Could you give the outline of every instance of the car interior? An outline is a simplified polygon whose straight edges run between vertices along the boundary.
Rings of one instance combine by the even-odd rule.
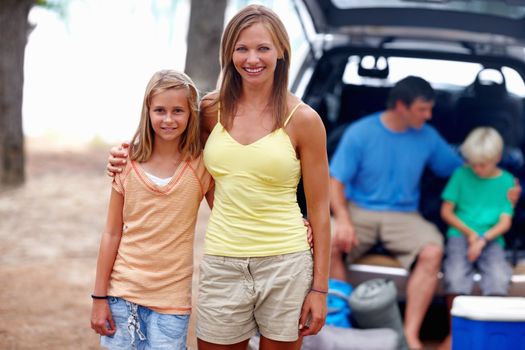
[[[351,123],[371,113],[384,110],[390,88],[399,80],[409,75],[419,76],[429,81],[435,91],[433,117],[429,122],[456,151],[471,130],[479,126],[493,126],[503,137],[505,145],[500,166],[514,175],[525,190],[525,0],[295,0],[295,9],[301,23],[308,48],[304,50],[291,85],[292,91],[316,110],[323,120],[327,134],[327,149],[329,158],[335,150],[344,131]],[[347,280],[353,286],[374,278],[393,280],[397,288],[399,305],[403,311],[408,272],[378,243],[368,254],[348,266]],[[516,205],[511,229],[505,236],[507,257],[514,270],[509,296],[525,296],[525,191]],[[440,216],[441,193],[447,181],[426,170],[421,181],[420,211],[424,217],[437,225],[444,236],[447,228]],[[441,282],[425,318],[421,332],[423,339],[442,339],[448,332],[447,328],[435,325],[447,325],[449,320]],[[298,189],[298,200],[303,213],[307,214],[303,190]],[[473,294],[480,294],[479,283],[475,283]],[[482,276],[475,274],[474,281],[479,282]]]
[[[460,74],[453,70],[461,69],[463,64],[473,65],[469,81],[463,85],[430,81],[436,92],[433,116],[429,124],[436,128],[456,151],[461,143],[472,129],[479,126],[492,126],[504,137],[505,147],[500,166],[515,175],[523,188],[525,184],[524,142],[525,124],[525,91],[511,92],[507,87],[506,74],[518,79],[518,89],[524,89],[525,64],[518,60],[497,61],[492,57],[477,57],[470,55],[439,53],[422,55],[420,51],[415,52],[385,49],[377,50],[359,50],[355,48],[343,48],[339,47],[326,52],[319,60],[303,97],[320,115],[325,125],[327,133],[327,146],[329,157],[332,155],[346,127],[356,120],[371,113],[384,110],[389,89],[398,79],[390,75],[395,75],[394,63],[406,61],[411,65],[413,59],[419,60],[426,69],[432,69],[430,63],[441,62],[449,65],[452,71],[446,74]],[[421,183],[421,192],[420,210],[423,215],[438,226],[441,232],[446,233],[446,226],[440,217],[441,193],[447,180],[435,176],[430,171],[426,171]],[[512,228],[505,236],[509,262],[516,267],[520,259],[525,258],[525,204],[521,199],[516,207]],[[387,254],[380,245],[375,247],[373,253]],[[458,67],[449,64],[458,62]],[[437,74],[446,75],[442,70]],[[443,69],[437,65],[438,70]]]

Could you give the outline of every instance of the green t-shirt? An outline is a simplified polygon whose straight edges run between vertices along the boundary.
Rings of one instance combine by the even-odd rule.
[[[514,179],[511,174],[502,170],[499,176],[488,178],[481,178],[476,175],[470,166],[464,166],[457,169],[450,178],[441,196],[443,200],[454,203],[455,207],[454,211],[457,217],[469,227],[481,235],[493,226],[498,222],[501,214],[513,215],[513,207],[507,196],[508,190],[514,186]],[[462,236],[463,234],[455,228],[449,227],[447,234],[448,237]],[[495,239],[503,248],[505,244],[502,236],[499,236]]]

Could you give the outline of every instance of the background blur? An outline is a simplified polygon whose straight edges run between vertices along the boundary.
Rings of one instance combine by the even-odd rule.
[[[166,68],[184,69],[187,45],[186,38],[188,31],[190,8],[190,0],[63,0],[64,13],[36,6],[30,13],[29,20],[35,27],[29,37],[26,50],[23,113],[23,127],[25,135],[29,137],[46,138],[49,142],[61,144],[74,144],[94,142],[114,142],[130,139],[137,126],[144,90],[148,80],[155,71]],[[273,8],[281,17],[290,35],[294,54],[305,44],[301,30],[290,0],[271,0],[261,1],[229,0],[225,15],[226,22],[239,8],[249,3],[260,3]],[[218,52],[207,53],[209,61],[218,61]]]

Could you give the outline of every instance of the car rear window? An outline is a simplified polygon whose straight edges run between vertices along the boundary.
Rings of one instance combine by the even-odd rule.
[[[343,76],[343,82],[347,84],[373,86],[392,86],[399,80],[409,75],[417,75],[427,80],[436,88],[447,90],[458,90],[463,89],[474,81],[477,75],[484,67],[479,63],[445,60],[418,58],[397,57],[379,58],[375,64],[375,59],[371,56],[362,58],[362,62],[360,56],[355,55],[349,57]],[[505,78],[507,90],[512,93],[520,97],[525,97],[525,84],[519,73],[513,68],[504,66],[501,70]],[[378,69],[383,69],[388,63],[389,73],[386,78],[378,78],[362,76],[358,75],[358,70],[360,62],[364,68],[371,68],[376,64]],[[480,77],[484,79],[500,83],[501,77],[497,72],[486,69]]]

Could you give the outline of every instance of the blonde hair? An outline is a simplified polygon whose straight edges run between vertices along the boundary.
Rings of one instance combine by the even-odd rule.
[[[291,47],[287,32],[281,20],[271,9],[261,5],[248,5],[237,13],[228,23],[222,35],[220,51],[220,59],[221,71],[218,83],[221,116],[227,129],[231,127],[236,110],[235,102],[241,96],[242,82],[241,75],[237,72],[232,59],[236,43],[242,31],[257,23],[263,24],[270,34],[278,52],[277,64],[275,69],[271,101],[273,107],[274,125],[274,130],[283,126],[287,110],[288,75],[291,57]]]
[[[494,128],[488,127],[478,127],[471,131],[461,146],[460,151],[467,161],[474,163],[497,160],[502,154],[504,144],[501,136]]]
[[[180,137],[180,141],[178,147],[183,159],[197,157],[201,151],[200,130],[198,114],[198,105],[199,97],[197,88],[189,76],[181,72],[170,70],[162,70],[155,73],[150,80],[145,91],[139,125],[131,141],[130,159],[140,162],[147,161],[151,156],[153,149],[153,142],[155,135],[150,119],[149,115],[152,97],[158,94],[171,89],[182,89],[186,90],[188,96],[187,100],[190,111],[188,123],[186,128]]]

